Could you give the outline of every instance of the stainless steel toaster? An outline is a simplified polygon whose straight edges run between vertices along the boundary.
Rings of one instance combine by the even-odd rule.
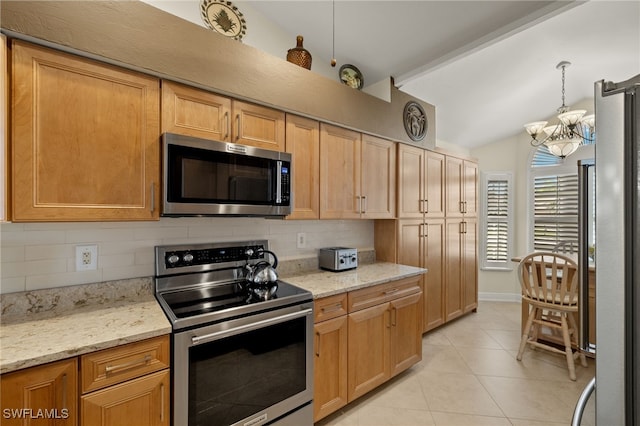
[[[356,268],[358,263],[357,249],[353,248],[339,247],[329,247],[320,249],[319,254],[319,264],[320,268],[331,271],[342,271]]]

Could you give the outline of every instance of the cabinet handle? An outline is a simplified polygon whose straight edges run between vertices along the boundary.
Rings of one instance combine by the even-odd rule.
[[[117,370],[126,369],[136,366],[141,365],[145,365],[151,361],[151,355],[147,354],[143,358],[126,363],[121,364],[113,366],[106,366],[105,371],[106,374],[113,372]]]
[[[388,317],[387,328],[391,328],[391,314],[388,309],[387,311],[385,312],[389,314]]]
[[[334,305],[330,307],[322,307],[321,310],[324,313],[329,313],[337,311],[342,309],[342,304],[339,302]]]
[[[236,117],[237,124],[236,133],[236,141],[239,141],[241,132],[241,127],[240,114],[237,114]]]
[[[223,141],[224,140],[228,140],[229,136],[230,122],[230,118],[229,113],[227,110],[224,115],[225,117],[225,133]]]
[[[398,288],[394,288],[383,292],[384,295],[387,295],[395,293],[399,291],[399,289]]]
[[[362,214],[366,213],[367,207],[367,200],[366,196],[361,196],[364,207],[361,212]]]
[[[362,213],[362,197],[358,195],[356,197],[358,206],[357,207],[357,213]]]
[[[67,388],[68,382],[67,375],[65,372],[62,377],[62,385],[63,389],[62,390],[62,408],[67,408]]]
[[[151,183],[150,192],[150,212],[153,213],[154,213],[155,209],[155,182],[153,182]]]
[[[464,208],[463,213],[467,213],[467,202],[465,201],[463,202]]]
[[[464,201],[460,201],[459,204],[460,213],[464,213]]]
[[[396,326],[397,324],[397,308],[393,307],[391,312],[392,320],[392,326]]]
[[[428,199],[424,199],[426,200],[423,200],[424,206],[423,212],[426,213],[430,212],[429,211],[428,206]]]
[[[459,225],[459,232],[460,234],[464,234],[464,222],[460,222]]]
[[[316,349],[315,353],[316,357],[319,357],[320,355],[320,333],[318,332],[316,332],[316,340],[317,344],[316,345]]]
[[[423,230],[424,224],[419,224],[419,238],[423,238],[425,237],[424,234]]]
[[[161,383],[160,387],[161,393],[160,416],[160,420],[162,424],[164,421],[164,402],[165,398],[164,396],[165,390],[164,383]]]

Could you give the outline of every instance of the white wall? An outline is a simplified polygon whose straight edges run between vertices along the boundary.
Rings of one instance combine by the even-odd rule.
[[[154,276],[154,245],[235,241],[253,239],[268,239],[273,250],[283,260],[316,255],[319,248],[339,245],[365,249],[373,249],[373,220],[339,221],[335,220],[297,221],[255,218],[161,218],[159,222],[105,222],[83,223],[0,223],[0,293],[6,293],[131,278]],[[95,243],[98,247],[98,270],[77,272],[75,268],[75,246]],[[296,249],[296,237],[298,232],[305,232],[307,237],[306,249]]]
[[[522,256],[531,251],[532,244],[530,237],[530,211],[529,200],[531,195],[529,184],[529,166],[534,149],[530,144],[530,138],[523,128],[522,133],[507,139],[472,149],[471,156],[478,159],[480,173],[487,172],[511,172],[513,176],[514,202],[514,225],[513,256]],[[520,285],[515,271],[517,264],[513,263],[513,270],[505,271],[479,270],[478,280],[480,299],[507,300],[518,300],[520,296]],[[593,147],[580,147],[578,151],[565,159],[566,164],[575,164],[579,158],[593,157]],[[588,99],[572,105],[572,109],[586,109],[588,114],[593,112],[593,99]],[[551,123],[557,122],[556,116],[545,118]],[[482,188],[479,188],[479,202],[483,202]],[[478,226],[482,226],[481,219]],[[533,122],[537,117],[532,117]]]

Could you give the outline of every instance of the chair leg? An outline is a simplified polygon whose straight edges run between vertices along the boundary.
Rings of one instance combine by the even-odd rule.
[[[522,332],[522,336],[518,353],[516,359],[519,361],[521,361],[523,353],[525,349],[528,339],[529,341],[529,336],[532,325],[538,309],[535,307],[531,307],[527,321],[524,328]]]
[[[567,321],[567,317],[566,313],[562,313],[560,319],[561,317],[561,325],[564,343],[565,345],[565,352],[568,366],[569,370],[569,376],[571,380],[575,381],[576,379],[575,368],[570,336]]]
[[[574,334],[576,338],[576,344],[579,345],[579,338],[577,335],[577,324],[573,312],[571,312],[567,315],[569,316],[570,324],[574,331]],[[581,363],[582,367],[588,367],[585,355],[582,351],[577,351],[574,357],[574,358],[579,356]]]

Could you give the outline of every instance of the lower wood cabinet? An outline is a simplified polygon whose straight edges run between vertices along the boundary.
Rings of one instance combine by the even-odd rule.
[[[168,336],[162,336],[88,354],[81,357],[81,384],[82,388],[81,407],[81,425],[90,426],[115,426],[129,424],[140,426],[165,426],[170,424],[170,345]]]
[[[347,293],[320,299],[315,302],[314,353],[314,421],[317,421],[344,406],[348,403],[347,390],[347,359],[348,327],[346,303],[347,299]]]
[[[316,317],[314,346],[315,350],[314,421],[317,421],[370,391],[421,360],[422,356],[422,290],[419,275],[343,294],[315,300]]]
[[[72,358],[4,374],[0,378],[0,405],[2,409],[2,419],[1,424],[7,426],[42,425],[73,426],[78,424],[78,388],[77,383],[78,373],[78,363],[76,358]]]
[[[477,220],[473,218],[446,219],[446,250],[445,254],[446,268],[445,315],[447,322],[477,308],[478,293],[477,282]]]

